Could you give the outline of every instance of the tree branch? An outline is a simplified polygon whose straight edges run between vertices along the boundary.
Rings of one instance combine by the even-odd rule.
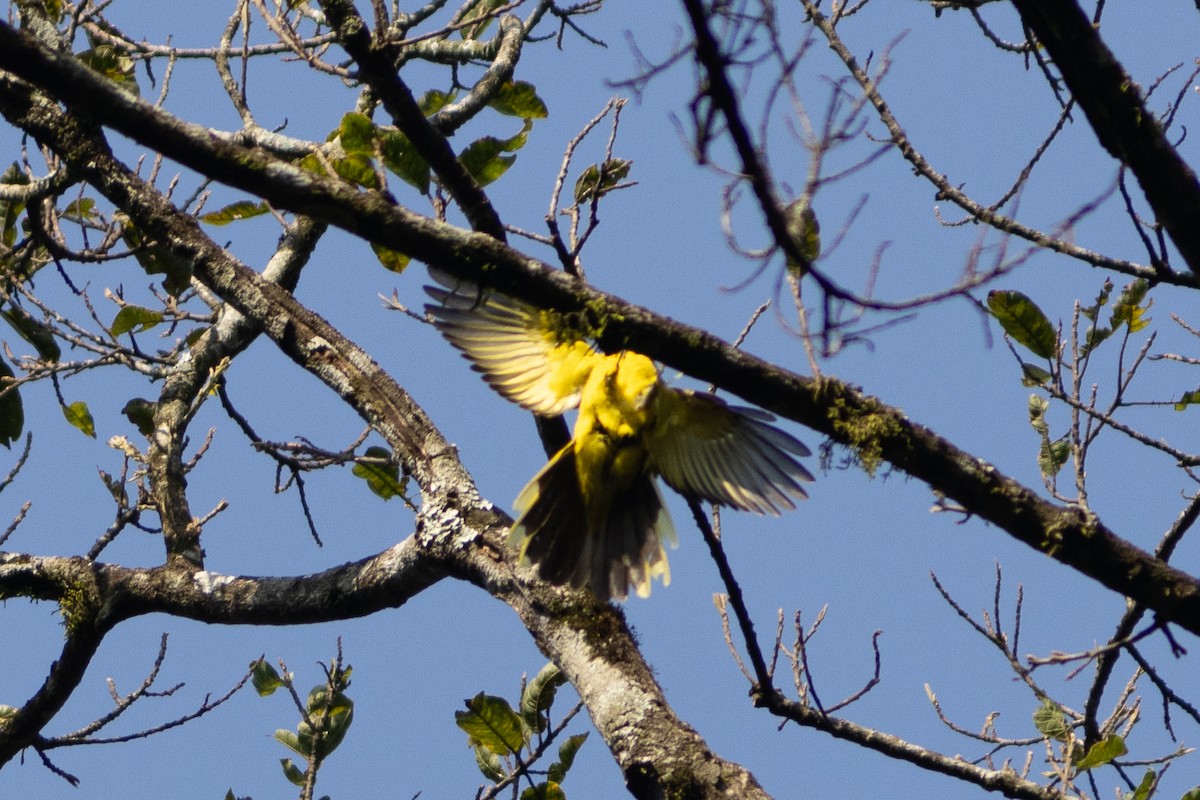
[[[1084,111],[1101,145],[1117,160],[1127,165],[1137,178],[1149,204],[1193,273],[1200,273],[1200,203],[1200,186],[1195,173],[1168,141],[1154,114],[1146,107],[1140,91],[1075,0],[1011,0],[1023,21],[1050,55],[1077,103]]]
[[[407,211],[375,192],[364,192],[277,161],[263,152],[212,139],[201,126],[186,124],[118,90],[73,59],[50,52],[24,34],[0,24],[0,67],[42,86],[73,107],[201,173],[264,197],[277,207],[303,212],[473,281],[488,284],[535,305],[569,312],[584,311],[594,318],[602,346],[608,350],[633,349],[821,433],[857,451],[861,457],[888,462],[918,478],[1021,541],[1157,612],[1161,618],[1200,635],[1200,581],[1122,540],[1094,516],[1075,508],[1058,506],[891,407],[833,378],[806,379],[735,349],[711,334],[672,321],[585,286],[485,234],[473,233]],[[356,407],[390,440],[407,438],[411,431],[389,430],[400,389],[370,361],[353,361],[322,350],[329,343],[310,325],[303,332],[273,315],[280,308],[297,308],[296,320],[320,321],[321,331],[330,327],[276,286],[268,285],[217,247],[197,258],[198,228],[165,202],[151,202],[105,172],[97,159],[112,157],[90,146],[79,147],[80,126],[50,103],[35,103],[29,89],[0,75],[0,112],[56,151],[117,204],[131,203],[137,218],[158,226],[163,242],[196,260],[199,277],[246,314],[266,320],[268,331],[284,349],[341,392],[379,380],[389,385],[355,397]],[[354,377],[343,373],[348,364],[371,369]],[[403,452],[423,452],[412,442]]]

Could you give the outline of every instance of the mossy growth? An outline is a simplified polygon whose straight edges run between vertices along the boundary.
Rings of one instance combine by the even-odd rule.
[[[853,404],[844,396],[832,397],[827,409],[827,415],[832,424],[834,437],[850,448],[855,459],[869,477],[873,477],[884,460],[884,442],[903,435],[903,427],[894,410],[886,408],[873,399],[865,398]]]
[[[68,636],[73,635],[82,628],[92,624],[95,619],[99,604],[95,591],[95,587],[88,583],[81,581],[77,581],[65,585],[58,601],[59,610]]]

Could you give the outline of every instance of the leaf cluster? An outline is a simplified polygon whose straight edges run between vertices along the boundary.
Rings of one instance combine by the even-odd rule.
[[[588,734],[584,733],[568,737],[559,747],[558,756],[545,773],[545,780],[535,782],[531,775],[530,767],[544,751],[559,730],[551,728],[549,713],[558,689],[567,681],[556,665],[549,663],[523,687],[516,710],[503,698],[481,692],[466,702],[466,711],[455,712],[455,722],[467,735],[481,773],[499,787],[511,784],[523,777],[529,783],[520,796],[521,800],[566,800],[562,784]]]

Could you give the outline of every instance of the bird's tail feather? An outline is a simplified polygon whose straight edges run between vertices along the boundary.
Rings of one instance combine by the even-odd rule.
[[[648,596],[653,578],[660,577],[669,584],[669,571],[664,544],[675,545],[675,534],[652,474],[643,474],[602,513],[591,515],[598,523],[592,530],[576,471],[574,442],[560,450],[522,491],[515,505],[522,512],[512,529],[507,543],[519,551],[522,562],[535,565],[543,580],[576,588],[590,587],[600,600],[625,599],[631,586],[642,597]]]

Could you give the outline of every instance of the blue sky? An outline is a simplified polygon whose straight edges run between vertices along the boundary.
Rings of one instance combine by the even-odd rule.
[[[930,570],[972,613],[990,607],[995,564],[1004,565],[1004,607],[1011,609],[1017,583],[1024,585],[1023,652],[1079,651],[1106,639],[1124,602],[982,523],[927,513],[934,499],[925,486],[898,473],[869,478],[855,468],[819,473],[810,502],[778,520],[725,513],[725,544],[765,637],[779,607],[810,622],[824,606],[828,617],[810,652],[818,690],[827,702],[856,691],[871,675],[871,633],[882,628],[883,684],[843,716],[944,752],[978,756],[983,748],[941,726],[924,696],[928,683],[954,721],[973,731],[995,710],[1002,735],[1032,736],[1033,697],[1014,682],[995,651],[963,624],[930,585]],[[106,678],[130,692],[151,667],[163,631],[172,637],[159,685],[187,684],[171,697],[137,704],[114,735],[175,718],[230,687],[257,656],[285,660],[303,687],[317,682],[339,636],[354,669],[355,724],[322,773],[318,791],[336,797],[467,797],[482,782],[452,714],[479,690],[515,698],[520,677],[545,663],[513,614],[475,588],[446,581],[400,609],[355,621],[285,629],[220,628],[155,616],[126,623],[109,636],[79,690],[46,733],[71,731],[110,709]],[[694,167],[675,121],[685,116],[692,68],[684,62],[656,79],[624,109],[615,154],[632,160],[636,187],[609,197],[584,262],[594,285],[730,339],[776,287],[771,271],[737,291],[752,268],[727,250],[719,225],[722,175]],[[673,583],[625,609],[673,707],[723,756],[741,762],[778,798],[969,796],[971,788],[774,720],[750,707],[746,685],[726,650],[711,599],[721,584],[682,502],[672,499],[682,543],[671,555]],[[935,17],[925,4],[877,2],[843,25],[849,45],[878,59],[902,31],[883,90],[914,141],[941,171],[986,202],[1004,190],[1058,112],[1036,70],[991,49],[963,13]],[[545,460],[528,415],[492,393],[432,329],[383,308],[377,295],[393,292],[414,308],[422,302],[423,268],[397,276],[380,269],[366,245],[336,231],[323,240],[296,293],[390,369],[456,445],[485,497],[506,506]],[[1041,484],[1019,373],[995,326],[963,299],[933,307],[824,363],[823,369],[867,390],[1029,485]],[[307,488],[325,547],[310,541],[295,494],[273,495],[273,464],[248,452],[244,439],[213,401],[196,420],[193,441],[215,426],[213,449],[189,478],[192,509],[202,512],[223,498],[232,504],[204,533],[210,571],[237,574],[303,574],[380,551],[412,532],[411,513],[371,496],[346,470],[311,476]],[[120,796],[222,797],[226,789],[257,798],[289,796],[277,759],[289,755],[271,733],[296,722],[287,700],[244,692],[215,714],[145,742],[54,751],[55,762],[84,781],[73,790],[30,756],[0,773],[0,795],[42,799]],[[534,83],[550,109],[512,168],[489,192],[504,221],[539,233],[564,146],[636,70],[628,37],[653,58],[685,39],[676,3],[614,4],[583,22],[610,46],[598,49],[569,35],[562,52],[549,43],[528,46],[516,77]],[[35,442],[31,464],[0,502],[0,519],[32,499],[30,518],[5,547],[39,553],[82,553],[110,521],[110,501],[95,472],[120,467],[107,437],[136,434],[118,411],[127,400],[157,389],[113,370],[86,374],[63,385],[68,400],[87,399],[97,420],[98,439],[90,441],[60,420],[47,385],[24,394]],[[1003,242],[971,225],[949,229],[937,223],[933,190],[891,152],[816,198],[827,244],[865,200],[844,241],[821,265],[844,284],[859,287],[881,243],[886,241],[877,293],[896,300],[952,283],[981,236],[988,258]],[[362,422],[264,340],[230,369],[230,395],[266,439],[309,438],[337,449],[356,437]],[[1193,489],[1166,459],[1110,435],[1097,446],[1090,474],[1093,507],[1118,534],[1151,548]],[[1050,152],[1019,204],[1021,220],[1049,228],[1110,186],[1116,169],[1079,117]],[[355,100],[337,81],[265,61],[251,71],[250,100],[263,125],[321,140]],[[1110,3],[1103,31],[1143,85],[1191,54],[1195,21],[1158,2],[1152,12]],[[16,705],[35,689],[62,643],[54,606],[10,599],[1,610],[7,646],[0,650],[0,702]],[[188,4],[185,14],[165,13],[159,4],[117,0],[109,11],[129,34],[191,47],[215,43],[224,24],[225,4]],[[1106,276],[1060,257],[1039,255],[999,285],[1033,293],[1052,319],[1067,319],[1074,299],[1090,300]],[[236,125],[210,64],[180,63],[167,107],[190,119],[225,129]],[[565,787],[572,800],[622,796],[621,777],[598,737],[585,745]],[[1111,201],[1076,229],[1077,242],[1117,256],[1143,257],[1118,204]],[[808,164],[783,107],[770,124],[771,161],[779,178],[799,190]],[[807,370],[801,342],[768,313],[745,347],[797,372]],[[261,267],[277,240],[272,221],[261,219],[209,232],[252,266]],[[797,73],[809,112],[819,116],[840,67],[819,41]],[[1185,367],[1157,362],[1136,386],[1138,399],[1165,399],[1200,383]],[[1196,351],[1168,318],[1194,307],[1182,294],[1159,290],[1153,312],[1161,350]],[[138,297],[148,281],[134,265],[75,268],[95,298],[119,284]],[[1132,418],[1187,450],[1196,446],[1191,416],[1155,409]],[[130,531],[105,553],[106,560],[149,565],[161,560],[161,541]],[[1156,693],[1142,686],[1147,701],[1131,746],[1140,756],[1164,752]],[[520,123],[489,115],[458,134],[456,148],[480,133],[511,135]],[[1064,702],[1080,708],[1090,670],[1070,683],[1044,677]],[[1187,759],[1171,770],[1162,797],[1177,797],[1195,782]],[[1008,7],[998,4],[986,14],[1010,40],[1020,32]],[[1170,676],[1189,675],[1187,660],[1171,665],[1160,640],[1146,644]],[[443,85],[436,70],[416,70],[409,78],[417,90]],[[577,156],[580,167],[601,157],[603,135]],[[1194,572],[1197,548],[1184,544],[1176,563]],[[1091,377],[1110,391],[1113,365],[1105,362]],[[860,142],[834,158],[848,165],[870,147]],[[752,243],[762,234],[743,212],[739,231]],[[47,275],[37,289],[62,300],[63,288]],[[209,209],[241,197],[215,186]],[[11,154],[19,137],[0,125],[0,145]],[[1180,739],[1194,742],[1196,727],[1176,718]],[[1196,115],[1190,94],[1181,121],[1193,129]],[[531,254],[551,260],[544,247],[513,239]],[[1101,775],[1101,795],[1112,797],[1115,775]],[[787,425],[815,450],[819,436]],[[793,32],[804,30],[793,11],[785,9]]]

